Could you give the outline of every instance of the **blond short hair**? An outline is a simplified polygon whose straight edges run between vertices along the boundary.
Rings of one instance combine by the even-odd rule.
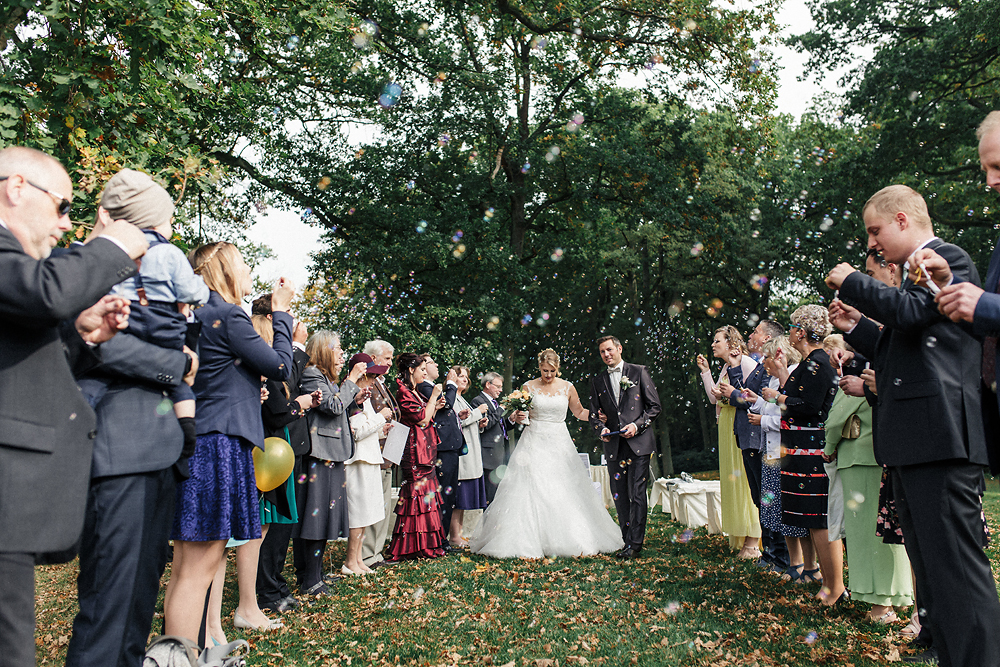
[[[781,350],[788,365],[792,365],[798,363],[801,359],[801,354],[796,350],[792,346],[788,337],[783,335],[771,339],[764,343],[761,349],[762,354],[769,358],[774,359],[776,358],[778,350]]]
[[[830,351],[834,349],[847,350],[847,345],[842,334],[838,334],[834,333],[827,336],[823,339],[822,344],[823,350]]]
[[[816,304],[808,304],[799,307],[792,314],[790,318],[792,325],[802,329],[810,343],[815,344],[824,340],[832,331],[832,326],[829,321],[827,308]]]
[[[1000,130],[1000,110],[995,110],[987,114],[976,130],[976,136],[977,140],[981,140],[988,134]]]
[[[897,213],[902,212],[917,225],[924,228],[931,228],[932,226],[926,203],[922,195],[908,186],[898,184],[885,187],[871,196],[865,204],[862,211],[863,217],[870,208],[879,216],[893,218]]]
[[[239,283],[239,276],[236,268],[242,261],[241,253],[235,245],[227,242],[219,242],[202,245],[189,253],[189,260],[195,273],[201,276],[209,289],[215,291],[228,303],[239,305],[247,294],[243,290],[243,285]]]
[[[560,368],[560,356],[551,348],[546,348],[539,353],[537,358],[539,367],[543,364],[548,364],[553,366],[556,370],[556,375],[561,377]]]

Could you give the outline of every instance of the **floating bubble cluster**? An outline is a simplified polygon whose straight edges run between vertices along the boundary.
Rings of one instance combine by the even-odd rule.
[[[393,107],[399,102],[402,92],[402,88],[400,84],[393,82],[389,82],[384,85],[378,99],[378,103],[383,109],[387,109]]]

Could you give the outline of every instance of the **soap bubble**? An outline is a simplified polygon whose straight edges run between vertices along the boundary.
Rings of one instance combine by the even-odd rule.
[[[402,92],[402,88],[400,84],[393,82],[389,82],[384,85],[378,99],[378,103],[382,108],[387,109],[392,107],[399,101]]]

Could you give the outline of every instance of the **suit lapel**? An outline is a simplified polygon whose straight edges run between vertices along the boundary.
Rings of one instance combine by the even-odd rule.
[[[626,392],[625,388],[620,386],[619,389],[618,405],[616,406],[620,415],[621,412],[621,406]],[[623,364],[621,376],[623,380],[628,377],[627,371],[630,364]]]
[[[612,389],[610,378],[610,373],[606,368],[601,374],[603,381],[605,385],[607,394],[609,398],[609,404],[613,406],[615,404],[613,388]]]

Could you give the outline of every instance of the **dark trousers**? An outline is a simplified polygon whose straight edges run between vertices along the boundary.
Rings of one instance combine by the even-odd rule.
[[[764,561],[786,569],[789,565],[789,558],[786,544],[782,535],[763,526],[762,523],[761,530],[760,550]],[[753,502],[759,512],[761,500],[762,478],[763,452],[751,449],[741,449],[748,484]]]
[[[260,604],[277,601],[290,596],[291,591],[282,573],[285,565],[289,543],[291,542],[297,524],[271,523],[260,547],[256,588],[257,599]],[[301,475],[302,457],[296,455],[292,476],[295,481],[296,504],[299,517],[304,512],[305,484],[297,481]]]
[[[906,549],[916,577],[917,592],[927,613],[921,620],[930,626],[940,663],[945,667],[1000,664],[1000,604],[989,561],[983,549],[985,537],[981,515],[982,468],[963,461],[944,461],[925,464],[891,468],[892,484]]]
[[[609,463],[610,486],[614,500],[625,546],[638,550],[643,546],[647,515],[647,501],[646,490],[649,473],[650,455],[637,455],[628,450],[628,445],[621,441],[619,459]]]
[[[256,583],[256,593],[259,604],[275,602],[291,595],[288,585],[282,574],[286,559],[288,548],[295,524],[283,523],[270,523],[268,531],[261,544]]]
[[[0,667],[35,667],[35,601],[34,554],[0,552]]]
[[[173,520],[176,481],[173,468],[148,473],[99,478],[92,481],[89,489],[80,556],[80,571],[77,584],[80,610],[75,619],[66,662],[67,667],[139,667],[142,662],[155,611],[160,580],[167,560],[168,542]]]
[[[484,478],[487,500],[487,504],[492,503],[495,498],[499,480],[495,479],[495,469],[488,469],[484,468]]]
[[[324,554],[327,542],[326,540],[310,540],[298,538],[294,540],[293,560],[300,594],[305,592],[309,588],[322,581],[322,573]]]
[[[446,539],[450,530],[451,519],[457,498],[460,450],[452,451],[438,451],[437,457],[440,462],[437,467],[437,475],[443,500],[440,510],[443,529]]]

